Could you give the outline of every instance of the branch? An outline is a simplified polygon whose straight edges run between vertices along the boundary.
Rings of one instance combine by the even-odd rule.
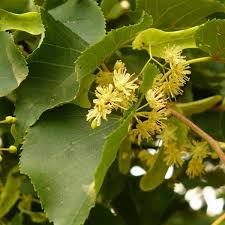
[[[170,110],[170,111],[172,115],[185,124],[198,134],[200,136],[208,142],[210,146],[214,149],[223,163],[225,164],[225,155],[220,147],[219,142],[217,141],[204,131],[196,125],[190,120],[169,106],[166,107]]]
[[[223,214],[212,223],[211,225],[217,225],[221,224],[221,221],[222,223],[225,219],[225,213]]]

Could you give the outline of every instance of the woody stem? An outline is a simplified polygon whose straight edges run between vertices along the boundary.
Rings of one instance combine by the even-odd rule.
[[[225,164],[225,155],[220,146],[218,141],[217,141],[204,131],[196,125],[190,120],[183,115],[173,109],[172,107],[168,106],[167,107],[170,111],[171,114],[179,120],[185,124],[198,134],[200,136],[208,142],[210,146],[214,149],[223,163]]]

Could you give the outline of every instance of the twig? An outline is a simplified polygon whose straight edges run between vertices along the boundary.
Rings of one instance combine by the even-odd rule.
[[[167,108],[169,109],[172,115],[185,124],[198,134],[200,136],[207,141],[208,141],[209,145],[215,150],[219,157],[223,162],[225,165],[225,155],[221,148],[220,147],[219,142],[217,141],[204,131],[196,125],[190,120],[169,106]]]
[[[225,219],[225,213],[223,214],[212,223],[211,225],[217,225],[221,224],[221,221],[222,223]]]

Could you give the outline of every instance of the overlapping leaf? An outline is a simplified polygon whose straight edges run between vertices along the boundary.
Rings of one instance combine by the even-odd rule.
[[[105,22],[103,14],[95,1],[91,0],[85,0],[81,1],[75,0],[68,0],[66,3],[59,6],[54,9],[51,10],[50,13],[53,17],[61,22],[86,41],[91,44],[95,43],[101,39],[102,39],[105,34]]]
[[[148,64],[143,72],[143,81],[141,85],[139,90],[143,93],[145,94],[148,90],[152,87],[153,81],[156,75],[160,74],[160,72],[157,66],[153,64]]]
[[[15,45],[12,36],[9,34],[4,32],[0,32],[0,44],[1,42],[0,52],[0,97],[4,96],[8,94],[13,90],[17,88],[20,84],[26,77],[28,74],[28,70],[25,59],[24,58],[19,51]]]
[[[75,64],[75,69],[77,77],[78,80],[83,79],[82,78],[91,73],[108,57],[115,51],[122,46],[127,42],[135,37],[138,33],[139,32],[151,26],[152,22],[151,16],[145,15],[141,21],[140,23],[126,27],[123,27],[113,31],[109,32],[103,40],[94,45],[85,51],[78,59]]]
[[[163,149],[161,149],[158,154],[157,158],[154,164],[141,179],[140,184],[140,188],[144,191],[150,191],[156,188],[163,182],[167,171],[169,166],[164,162],[164,153]]]
[[[124,121],[120,121],[118,116],[111,116],[108,122],[103,123],[100,127],[94,130],[90,128],[90,124],[86,120],[85,115],[87,111],[76,106],[72,105],[67,105],[45,114],[35,126],[31,128],[26,138],[23,148],[21,160],[21,171],[29,175],[40,197],[43,206],[48,215],[49,219],[58,225],[78,225],[82,224],[88,215],[90,209],[94,204],[96,195],[99,191],[106,173],[111,164],[115,159],[119,145],[127,134],[129,122],[131,118],[132,112]]]
[[[216,1],[200,0],[195,1],[191,0],[179,0],[181,1],[173,0],[137,0],[137,11],[144,10],[153,16],[154,23],[153,26],[158,28],[169,29],[181,29],[193,26],[198,25],[205,22],[207,17],[212,14],[218,12],[224,12],[225,10],[224,5]]]
[[[212,112],[208,111],[210,112],[205,112],[200,114],[194,115],[192,116],[194,122],[206,132],[216,139],[221,141],[224,142],[225,140],[225,113],[223,112]]]
[[[31,11],[34,11],[32,10],[34,6],[33,0],[18,0],[20,1],[16,0],[1,0],[0,3],[0,8],[15,13],[23,13]]]
[[[36,12],[30,12],[22,14],[17,14],[6,11],[2,9],[0,9],[0,31],[13,30],[19,30],[23,31],[36,35],[40,34],[44,32],[44,29],[42,23],[40,14]]]
[[[18,141],[20,142],[25,130],[36,121],[43,112],[60,104],[71,101],[75,96],[78,86],[75,80],[74,71],[74,61],[87,46],[88,44],[82,39],[67,28],[61,23],[54,20],[49,14],[42,10],[42,19],[46,29],[45,37],[40,48],[35,51],[28,61],[29,69],[29,76],[19,89],[16,107],[16,114],[18,121]]]
[[[194,27],[182,30],[169,32],[166,32],[158,29],[152,28],[142,31],[135,39],[132,44],[133,48],[136,49],[140,49],[138,50],[144,49],[148,51],[151,51],[151,54],[155,56],[162,56],[163,53],[166,47],[175,45],[181,47],[182,49],[189,48],[196,48],[195,38],[195,34],[196,32],[199,28],[199,26],[195,26],[197,27]]]
[[[53,0],[55,1],[49,0],[44,0],[44,2],[43,7],[47,10],[53,9],[54,8],[66,2],[68,0]]]
[[[208,53],[216,59],[225,61],[225,20],[213,20],[208,22],[197,31],[195,36],[196,40],[196,43],[199,48]]]

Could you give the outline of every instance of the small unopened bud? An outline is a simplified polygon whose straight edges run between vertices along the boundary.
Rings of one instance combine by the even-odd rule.
[[[122,9],[127,10],[130,8],[130,3],[126,0],[124,0],[120,2],[120,5]]]
[[[97,128],[97,121],[95,120],[93,120],[91,124],[91,128],[93,129]]]
[[[120,60],[117,60],[114,66],[114,69],[117,70],[118,70],[125,67],[124,63]]]
[[[12,116],[9,116],[5,117],[5,122],[8,123],[15,123],[16,122],[16,118]]]
[[[13,145],[11,145],[8,149],[8,150],[10,153],[14,153],[17,152],[17,147]]]
[[[2,162],[3,158],[0,154],[0,162]]]

